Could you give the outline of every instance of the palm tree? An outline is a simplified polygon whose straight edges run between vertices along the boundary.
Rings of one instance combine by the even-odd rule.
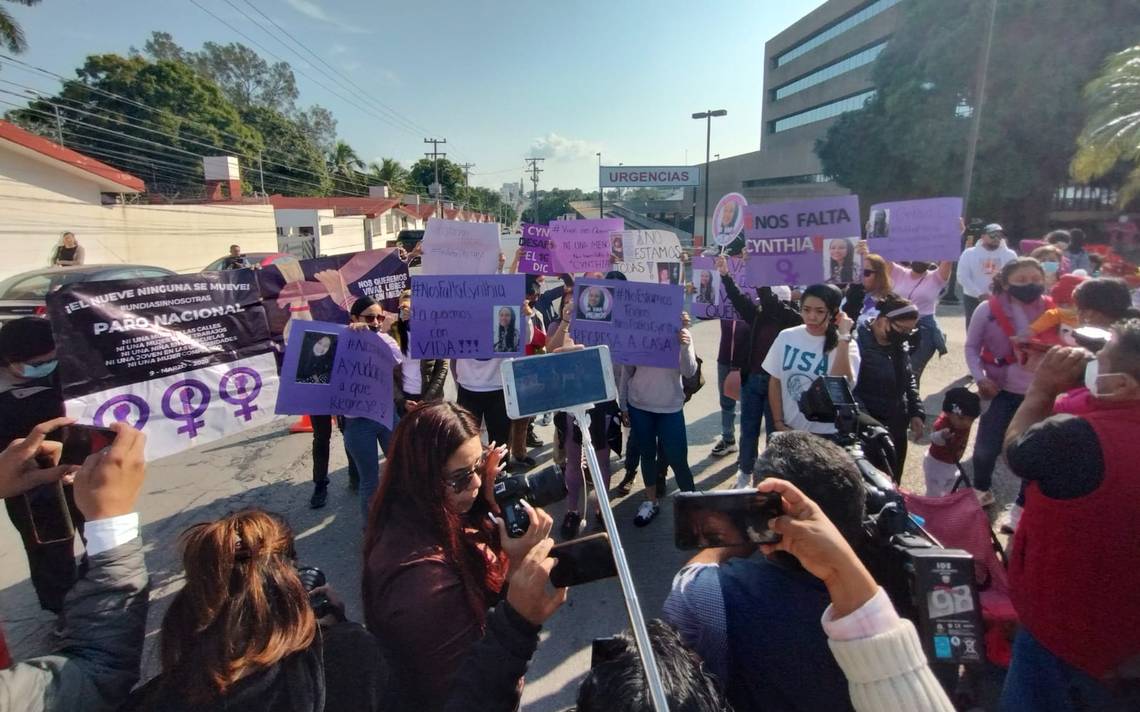
[[[1110,56],[1105,63],[1102,73],[1087,85],[1084,92],[1088,118],[1084,129],[1078,138],[1078,150],[1070,166],[1071,174],[1076,180],[1084,182],[1108,174],[1120,162],[1128,162],[1134,165],[1120,187],[1118,195],[1118,205],[1122,209],[1140,194],[1140,44]]]
[[[359,157],[351,146],[342,140],[338,140],[328,158],[329,170],[334,177],[349,185],[356,185],[359,180],[359,172],[365,168],[365,164]]]
[[[4,45],[12,54],[19,54],[27,49],[27,43],[22,29],[7,10],[0,6],[0,44]],[[7,0],[11,2],[15,2],[27,6],[37,5],[41,0]]]
[[[399,193],[406,192],[409,173],[396,159],[388,158],[382,158],[380,162],[373,161],[369,165],[368,179],[387,185],[391,193]]]

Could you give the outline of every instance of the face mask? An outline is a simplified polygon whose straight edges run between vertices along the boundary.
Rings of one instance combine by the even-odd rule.
[[[901,345],[907,341],[908,335],[899,332],[893,329],[889,329],[887,333],[887,338],[890,343],[894,345]]]
[[[911,268],[912,271],[917,274],[923,274],[928,271],[929,265],[925,263],[912,263]]]
[[[21,364],[21,370],[23,377],[30,379],[35,379],[47,377],[57,368],[58,361],[54,359],[40,364]]]
[[[1015,299],[1026,304],[1034,302],[1042,296],[1044,292],[1044,286],[1040,284],[1027,284],[1025,285],[1012,285],[1007,288],[1008,293]]]
[[[1087,363],[1084,378],[1084,384],[1093,397],[1105,398],[1113,396],[1114,392],[1106,392],[1102,390],[1099,384],[1103,379],[1121,376],[1122,374],[1117,373],[1099,374],[1099,360],[1095,359]]]
[[[1045,261],[1041,262],[1041,266],[1046,274],[1054,274],[1058,272],[1060,266],[1058,262],[1052,261]]]

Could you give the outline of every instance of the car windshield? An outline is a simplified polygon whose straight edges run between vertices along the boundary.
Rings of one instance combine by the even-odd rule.
[[[134,276],[133,268],[98,272],[80,270],[64,272],[42,272],[19,279],[0,284],[0,299],[40,301],[44,300],[47,294],[65,285],[87,281],[104,281]]]

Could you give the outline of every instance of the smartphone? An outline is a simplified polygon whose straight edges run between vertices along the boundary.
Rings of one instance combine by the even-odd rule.
[[[556,545],[551,550],[549,556],[558,560],[550,574],[551,584],[558,588],[578,585],[615,576],[617,572],[608,535],[603,532]]]
[[[35,487],[23,495],[25,506],[32,526],[33,538],[38,544],[48,544],[72,540],[75,530],[62,483],[56,482]],[[107,447],[114,441],[116,434],[111,429],[80,425],[67,425],[59,428],[50,435],[54,439],[58,439],[63,445],[59,464],[82,465],[87,457]],[[43,466],[51,466],[51,463],[39,463]]]
[[[762,493],[751,488],[703,493],[695,492],[684,492],[676,494],[674,504],[674,521],[675,545],[681,550],[777,543],[781,536],[768,528],[768,521],[783,514],[782,501],[778,492]]]
[[[581,405],[591,405],[616,399],[617,391],[608,347],[604,345],[579,350],[504,360],[501,366],[508,415],[514,420],[546,412],[558,411]]]
[[[60,464],[73,465],[82,465],[88,457],[111,445],[116,437],[115,431],[108,428],[74,424],[60,427],[53,433],[53,437],[57,437],[62,444],[62,451]]]

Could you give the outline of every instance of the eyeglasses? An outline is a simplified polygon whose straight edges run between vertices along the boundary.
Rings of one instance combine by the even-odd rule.
[[[477,475],[484,469],[489,452],[485,449],[477,462],[473,465],[467,468],[451,472],[447,477],[445,481],[455,494],[459,494],[466,490],[472,480]]]
[[[358,317],[367,323],[378,323],[383,320],[383,315],[364,314]]]
[[[877,270],[871,269],[863,269],[863,276],[867,277],[874,276],[878,274]]]

